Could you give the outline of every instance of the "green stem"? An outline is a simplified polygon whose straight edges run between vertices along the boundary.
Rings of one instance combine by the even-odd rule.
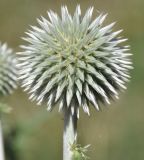
[[[63,141],[63,160],[72,160],[73,153],[71,149],[71,145],[75,142],[76,142],[77,138],[77,118],[76,114],[72,115],[70,108],[69,109],[65,109],[64,114],[64,126]]]
[[[2,128],[2,124],[0,119],[0,160],[4,160],[4,150],[3,141]]]

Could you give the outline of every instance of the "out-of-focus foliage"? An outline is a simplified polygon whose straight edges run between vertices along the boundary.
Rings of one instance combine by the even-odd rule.
[[[61,4],[66,4],[72,14],[78,2],[80,3],[83,11],[89,6],[94,6],[98,11],[93,14],[98,16],[97,12],[102,11],[109,13],[109,19],[107,24],[115,20],[118,22],[115,29],[124,28],[124,37],[128,37],[133,55],[134,70],[131,73],[131,82],[128,86],[128,90],[121,96],[119,101],[115,102],[111,105],[110,110],[106,110],[98,113],[94,112],[90,119],[81,112],[79,124],[79,144],[92,144],[87,155],[93,160],[99,159],[102,160],[136,160],[134,159],[143,160],[144,158],[144,120],[143,116],[144,110],[144,65],[143,61],[144,57],[144,46],[143,48],[144,40],[144,0],[102,0],[100,1],[94,0],[22,0],[0,0],[0,17],[1,21],[0,26],[0,38],[3,42],[7,41],[10,46],[19,52],[18,45],[22,44],[20,37],[24,36],[24,32],[29,26],[29,24],[36,25],[36,17],[40,17],[40,15],[46,15],[47,10],[52,9],[58,13]],[[19,90],[13,95],[2,99],[2,101],[13,107],[12,113],[5,117],[5,131],[6,131],[13,127],[19,122],[19,126],[23,126],[23,122],[26,122],[24,126],[25,126],[22,132],[18,132],[18,136],[13,144],[16,143],[16,150],[20,160],[30,160],[49,159],[58,160],[62,159],[62,140],[63,120],[60,121],[61,116],[55,112],[48,114],[43,108],[35,107],[35,104],[31,103],[26,95]],[[38,114],[41,120],[36,121],[34,117]],[[24,131],[29,130],[29,133]]]
[[[0,94],[7,95],[7,94],[11,94],[13,91],[13,90],[17,88],[17,75],[16,62],[16,58],[11,48],[8,48],[7,43],[1,44],[1,41],[0,43]]]
[[[11,107],[6,104],[2,103],[0,103],[0,114],[5,113],[10,113],[12,109]]]

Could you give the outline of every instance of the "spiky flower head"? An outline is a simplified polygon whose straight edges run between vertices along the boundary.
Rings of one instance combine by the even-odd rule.
[[[7,44],[6,43],[2,44],[0,42],[0,94],[5,95],[12,93],[13,90],[17,88],[17,74],[16,63],[16,59],[13,53],[12,49],[8,48]]]
[[[99,111],[99,102],[108,103],[114,97],[118,97],[118,91],[122,89],[126,89],[125,84],[129,79],[129,69],[131,69],[131,63],[129,59],[130,54],[128,53],[129,47],[121,45],[121,43],[127,40],[117,36],[123,31],[121,30],[115,32],[111,31],[115,23],[110,23],[112,24],[102,27],[107,14],[100,14],[96,19],[92,20],[93,7],[90,7],[86,12],[84,16],[82,16],[80,6],[77,6],[73,16],[70,14],[66,6],[62,6],[61,9],[61,16],[58,16],[54,11],[49,11],[48,14],[49,19],[42,17],[36,21],[38,21],[39,27],[34,26],[26,33],[27,37],[23,38],[28,44],[20,47],[24,50],[20,54],[20,63],[22,86],[31,94],[30,99],[35,100],[40,104],[44,101],[47,102],[48,110],[51,110],[58,103],[60,110],[66,107],[70,107],[73,114],[79,112],[79,107],[82,107],[85,112],[89,114],[89,104],[92,104]]]

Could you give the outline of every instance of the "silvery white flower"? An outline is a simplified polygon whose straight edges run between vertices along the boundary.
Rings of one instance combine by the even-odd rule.
[[[12,93],[13,90],[17,88],[17,74],[16,63],[16,59],[13,53],[12,49],[8,48],[7,44],[6,43],[2,44],[0,42],[0,94],[6,95]]]
[[[80,6],[77,6],[73,16],[70,14],[66,6],[62,6],[61,9],[61,16],[52,11],[48,12],[48,18],[41,17],[38,21],[39,27],[31,26],[31,29],[26,32],[27,36],[23,39],[28,43],[20,47],[24,50],[18,54],[20,54],[19,58],[20,62],[19,66],[22,82],[22,87],[31,94],[30,99],[36,100],[39,105],[43,102],[47,102],[48,110],[51,110],[58,103],[60,111],[65,107],[70,107],[72,113],[79,113],[79,107],[82,107],[84,111],[89,114],[89,105],[92,104],[98,111],[100,108],[99,102],[110,104],[110,99],[118,98],[119,94],[118,92],[126,88],[125,83],[130,79],[129,71],[132,67],[132,63],[129,57],[132,53],[129,53],[129,47],[121,44],[127,40],[118,36],[123,30],[113,31],[114,22],[106,26],[102,26],[107,14],[101,14],[93,20],[92,19],[93,7],[90,7],[86,12],[84,16],[82,16]]]

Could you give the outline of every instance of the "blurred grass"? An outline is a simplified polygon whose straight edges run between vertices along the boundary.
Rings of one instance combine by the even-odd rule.
[[[19,51],[18,46],[23,43],[20,37],[24,36],[24,32],[32,25],[36,24],[36,18],[42,15],[46,16],[46,11],[52,9],[60,13],[60,6],[63,4],[67,4],[71,12],[73,11],[77,3],[81,4],[83,11],[89,6],[94,5],[97,10],[100,11],[108,12],[109,14],[107,22],[117,21],[116,28],[123,28],[125,37],[129,38],[129,43],[131,46],[131,51],[133,54],[133,60],[135,69],[131,72],[132,79],[128,86],[128,90],[124,93],[121,94],[120,100],[116,102],[112,102],[112,106],[107,107],[111,109],[104,109],[103,112],[96,112],[92,108],[92,114],[90,118],[85,115],[81,112],[79,123],[79,142],[83,144],[83,145],[91,143],[89,155],[92,160],[100,159],[101,160],[136,160],[134,159],[143,160],[144,158],[144,116],[143,118],[144,108],[144,51],[143,47],[144,41],[144,1],[142,0],[86,0],[88,1],[80,0],[10,0],[0,0],[0,40],[3,42],[7,41],[9,45],[15,49],[15,51]],[[20,160],[30,160],[49,159],[58,160],[62,159],[62,132],[63,126],[62,115],[57,113],[57,110],[51,113],[46,113],[46,106],[35,107],[35,104],[28,101],[28,96],[19,89],[14,95],[2,99],[2,101],[7,103],[13,107],[13,111],[12,114],[4,117],[5,128],[10,128],[18,125],[20,129],[19,135],[16,140],[17,150],[19,153]],[[95,10],[94,16],[98,12]]]

